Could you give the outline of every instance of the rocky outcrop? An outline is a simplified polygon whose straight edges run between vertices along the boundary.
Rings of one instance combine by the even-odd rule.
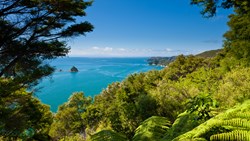
[[[78,72],[78,70],[74,65],[70,70],[70,72]]]

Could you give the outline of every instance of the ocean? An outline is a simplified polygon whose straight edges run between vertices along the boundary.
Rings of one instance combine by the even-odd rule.
[[[146,61],[149,58],[92,58],[70,57],[65,58],[60,58],[49,62],[49,64],[56,67],[56,70],[51,77],[44,78],[36,87],[37,91],[36,90],[35,95],[44,103],[50,105],[52,112],[56,112],[59,105],[60,105],[67,101],[71,94],[75,92],[84,92],[84,95],[93,97],[98,94],[110,84],[113,82],[121,81],[131,74],[136,73],[144,72],[155,69],[159,70],[163,68],[159,66],[149,66]],[[72,72],[68,71],[74,66],[80,71],[78,72]]]

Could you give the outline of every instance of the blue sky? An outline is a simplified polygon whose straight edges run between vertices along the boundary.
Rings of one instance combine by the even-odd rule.
[[[202,17],[199,7],[190,5],[190,0],[95,0],[92,6],[86,10],[88,16],[78,19],[84,21],[86,20],[93,24],[95,28],[93,32],[89,33],[85,36],[75,38],[69,41],[68,44],[71,48],[70,56],[99,57],[139,57],[162,56],[171,56],[181,54],[196,54],[208,50],[221,48],[223,43],[223,35],[228,29],[227,24],[229,11],[220,9],[216,17],[208,19]]]

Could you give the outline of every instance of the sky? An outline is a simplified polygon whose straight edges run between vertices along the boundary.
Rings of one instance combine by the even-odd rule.
[[[94,0],[94,4],[86,9],[87,17],[78,18],[78,21],[87,21],[94,25],[94,31],[86,34],[86,36],[77,37],[69,41],[68,44],[71,48],[69,56],[85,57],[140,57],[163,56],[173,56],[181,54],[187,55],[200,53],[204,51],[222,48],[223,44],[223,35],[228,29],[227,23],[230,12],[229,10],[218,9],[216,16],[210,19],[204,18],[200,15],[201,8],[190,4],[190,0]]]

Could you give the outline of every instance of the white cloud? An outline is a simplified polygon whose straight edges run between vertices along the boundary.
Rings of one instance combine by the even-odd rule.
[[[113,51],[113,48],[109,47],[105,47],[104,49],[103,47],[103,51]]]
[[[168,52],[174,51],[170,48],[166,48],[165,50]]]
[[[96,47],[92,47],[92,49],[97,50],[101,49],[100,48],[95,46]]]
[[[126,51],[126,49],[122,48],[118,48],[119,51]]]

